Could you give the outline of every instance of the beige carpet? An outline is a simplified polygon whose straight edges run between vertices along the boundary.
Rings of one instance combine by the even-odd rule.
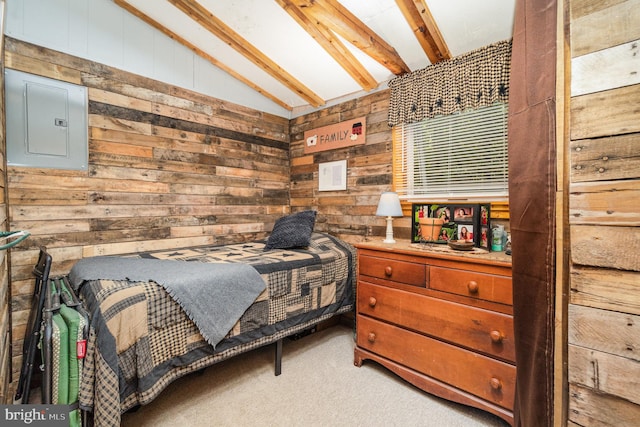
[[[353,365],[353,329],[343,326],[334,326],[296,341],[284,340],[282,374],[276,378],[273,373],[273,345],[249,352],[208,368],[201,374],[192,374],[173,383],[153,402],[135,412],[124,414],[122,425],[126,427],[151,426],[354,426],[436,426],[440,427],[469,426],[508,426],[506,422],[488,413],[444,400],[424,393],[372,361],[367,361],[359,368]]]

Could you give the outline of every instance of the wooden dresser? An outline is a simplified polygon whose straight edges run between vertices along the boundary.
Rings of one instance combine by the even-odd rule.
[[[510,258],[502,253],[483,253],[449,252],[442,247],[432,249],[402,241],[391,245],[373,242],[356,244],[358,251],[358,266],[355,365],[360,367],[365,359],[376,361],[422,390],[447,399],[486,410],[504,419],[513,425],[513,409],[516,374],[513,323],[511,268]]]

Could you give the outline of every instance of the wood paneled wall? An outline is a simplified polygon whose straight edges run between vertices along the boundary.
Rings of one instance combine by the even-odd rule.
[[[640,96],[640,0],[617,1],[570,0],[571,75],[570,128],[570,175],[569,216],[571,247],[570,297],[568,313],[568,337],[569,423],[574,426],[601,425],[631,426],[640,423],[640,114],[638,108]]]
[[[384,90],[369,95],[293,119],[290,123],[291,131],[291,210],[310,207],[317,210],[319,214],[315,229],[336,235],[347,241],[354,243],[376,236],[382,237],[385,233],[386,223],[384,218],[375,216],[380,194],[392,188],[392,140],[391,129],[387,123],[389,100],[389,90]],[[366,144],[310,154],[304,154],[304,131],[356,118],[366,116]],[[318,169],[320,163],[347,159],[347,191],[318,191]],[[409,238],[411,227],[410,216],[394,219],[394,237]]]
[[[78,171],[16,167],[8,167],[9,212],[11,229],[27,229],[33,235],[13,250],[11,279],[13,334],[13,381],[20,367],[22,345],[33,286],[31,271],[36,260],[39,246],[45,245],[53,255],[53,274],[66,273],[75,261],[87,256],[117,254],[176,247],[246,241],[265,237],[277,218],[289,211],[289,120],[229,103],[95,63],[11,39],[6,39],[5,67],[86,86],[88,90],[89,126],[89,171]]]
[[[9,387],[10,374],[11,370],[11,348],[10,344],[11,336],[10,331],[11,327],[10,318],[10,291],[8,271],[8,262],[7,251],[4,250],[0,252],[0,404],[10,403],[11,399]],[[5,136],[4,71],[4,61],[0,58],[0,163],[0,230],[5,231],[9,229],[7,218],[6,187],[6,172],[5,149],[6,145]],[[4,39],[4,35],[0,30],[0,57],[2,55]],[[4,14],[5,1],[0,1],[0,15]]]

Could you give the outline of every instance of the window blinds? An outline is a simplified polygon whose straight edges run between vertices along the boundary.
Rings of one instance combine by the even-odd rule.
[[[490,106],[444,116],[438,116],[415,123],[395,125],[393,129],[394,147],[394,182],[395,190],[403,200],[419,199],[456,200],[471,200],[475,199],[492,200],[506,199],[508,195],[507,103],[496,103]]]

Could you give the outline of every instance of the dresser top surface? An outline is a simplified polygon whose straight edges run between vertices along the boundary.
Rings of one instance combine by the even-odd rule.
[[[353,244],[356,248],[406,254],[407,255],[428,257],[433,258],[462,260],[471,262],[475,261],[481,264],[497,264],[507,266],[511,266],[511,256],[507,255],[503,252],[490,252],[479,248],[475,248],[471,251],[466,251],[454,250],[447,245],[437,244],[432,244],[412,243],[408,240],[398,240],[393,244],[384,243],[381,239],[373,239],[366,241]]]

